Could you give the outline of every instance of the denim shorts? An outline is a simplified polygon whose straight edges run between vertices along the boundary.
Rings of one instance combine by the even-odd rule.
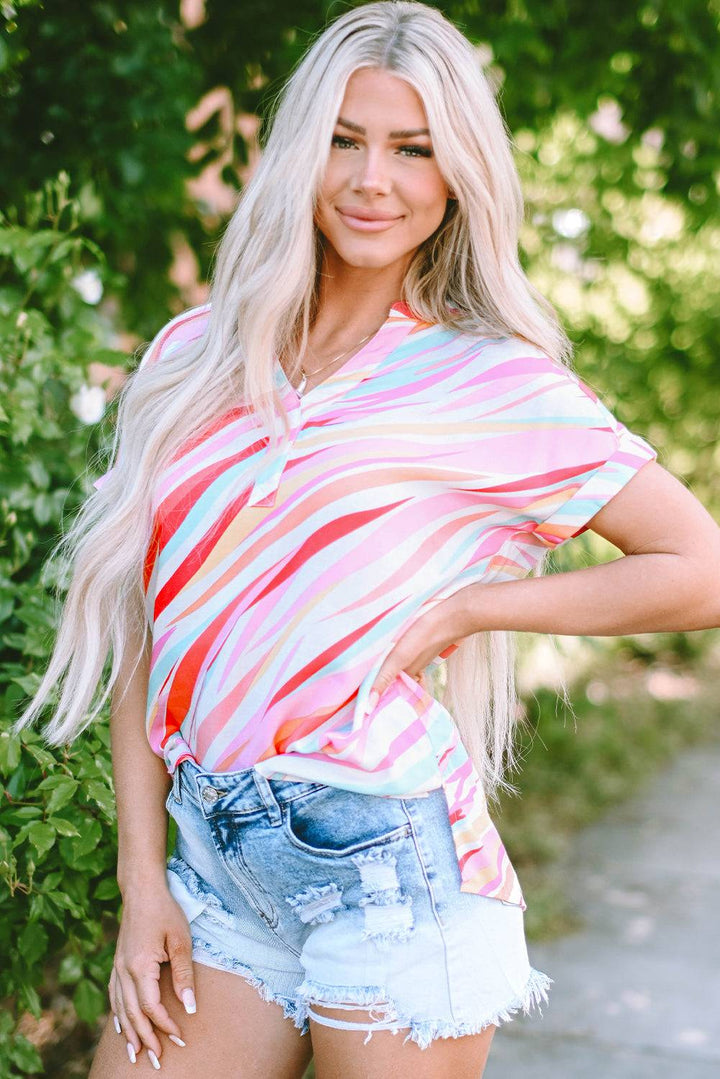
[[[181,761],[165,806],[177,825],[176,841],[166,869],[170,890],[190,922],[195,962],[242,975],[267,1000],[283,1005],[283,1014],[305,1035],[310,1020],[336,1028],[367,1031],[366,1043],[375,1030],[407,1031],[406,1038],[426,1049],[435,1038],[475,1033],[546,1002],[550,978],[529,966],[521,907],[497,899],[463,892],[443,787],[412,797],[388,797],[353,792],[315,782],[268,779],[252,768],[231,772],[205,772],[192,760]],[[312,1004],[344,1009],[367,1009],[369,1022],[347,1022],[314,1012]]]

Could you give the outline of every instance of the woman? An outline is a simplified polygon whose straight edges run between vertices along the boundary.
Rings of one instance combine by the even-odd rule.
[[[380,2],[347,11],[318,37],[287,83],[259,164],[222,238],[208,304],[181,314],[161,330],[121,395],[114,462],[69,534],[76,561],[55,652],[35,700],[19,722],[29,722],[62,676],[64,689],[46,737],[60,745],[91,722],[112,687],[111,733],[119,832],[118,875],[124,907],[109,991],[112,1013],[95,1058],[91,1079],[132,1075],[139,1064],[182,1078],[217,1066],[234,1075],[300,1079],[313,1054],[317,1078],[480,1076],[496,1025],[546,999],[550,977],[530,967],[523,931],[524,898],[486,804],[512,766],[512,631],[609,635],[718,626],[718,599],[709,585],[720,565],[720,530],[694,496],[660,466],[649,443],[623,426],[567,366],[570,346],[549,305],[534,292],[519,266],[517,248],[522,202],[507,132],[470,43],[437,10],[412,2]],[[548,551],[590,527],[627,555],[607,564],[547,577],[536,576]],[[423,674],[447,659],[445,703],[433,696]],[[89,709],[110,646],[114,661],[104,697]],[[166,809],[177,822],[177,845],[166,864]]]

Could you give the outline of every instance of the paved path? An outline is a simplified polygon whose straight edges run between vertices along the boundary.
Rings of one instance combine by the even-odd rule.
[[[484,1079],[717,1079],[720,1075],[720,746],[713,744],[686,750],[636,797],[611,811],[601,821],[578,834],[569,861],[560,867],[585,928],[546,945],[528,945],[532,964],[555,979],[542,1017],[520,1017],[496,1031]],[[574,865],[573,877],[568,876],[568,864]]]

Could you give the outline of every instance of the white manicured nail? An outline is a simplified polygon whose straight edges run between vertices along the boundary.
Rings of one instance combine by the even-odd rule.
[[[148,1055],[151,1062],[153,1066],[156,1070],[159,1070],[161,1066],[158,1059],[156,1055],[152,1050],[148,1049]]]
[[[181,1047],[185,1047],[186,1043],[182,1039],[177,1036],[172,1034],[168,1035],[169,1039],[177,1045]]]
[[[120,1034],[122,1033],[122,1029],[117,1015],[113,1014],[113,1022],[117,1033]]]
[[[131,1042],[127,1042],[127,1050],[131,1063],[136,1063],[136,1056],[134,1048]]]
[[[186,1012],[191,1015],[196,1012],[196,1003],[194,994],[191,988],[186,988],[182,993],[182,998]]]

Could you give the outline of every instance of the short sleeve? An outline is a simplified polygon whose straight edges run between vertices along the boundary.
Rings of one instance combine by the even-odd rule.
[[[157,333],[143,355],[138,370],[142,369],[148,365],[168,356],[182,345],[200,337],[205,333],[209,322],[211,304],[207,303],[189,309],[167,322]],[[93,482],[93,488],[102,489],[117,467],[113,466]]]
[[[546,548],[554,548],[585,531],[591,518],[617,494],[646,463],[657,458],[657,451],[646,439],[628,429],[575,373],[547,357],[537,365],[524,406],[527,410],[527,462],[521,499],[524,503],[520,531],[531,532],[535,542]]]
[[[139,368],[140,369],[170,355],[181,346],[202,336],[208,327],[211,308],[211,304],[207,303],[196,307],[191,308],[170,320],[156,335],[143,355]]]

